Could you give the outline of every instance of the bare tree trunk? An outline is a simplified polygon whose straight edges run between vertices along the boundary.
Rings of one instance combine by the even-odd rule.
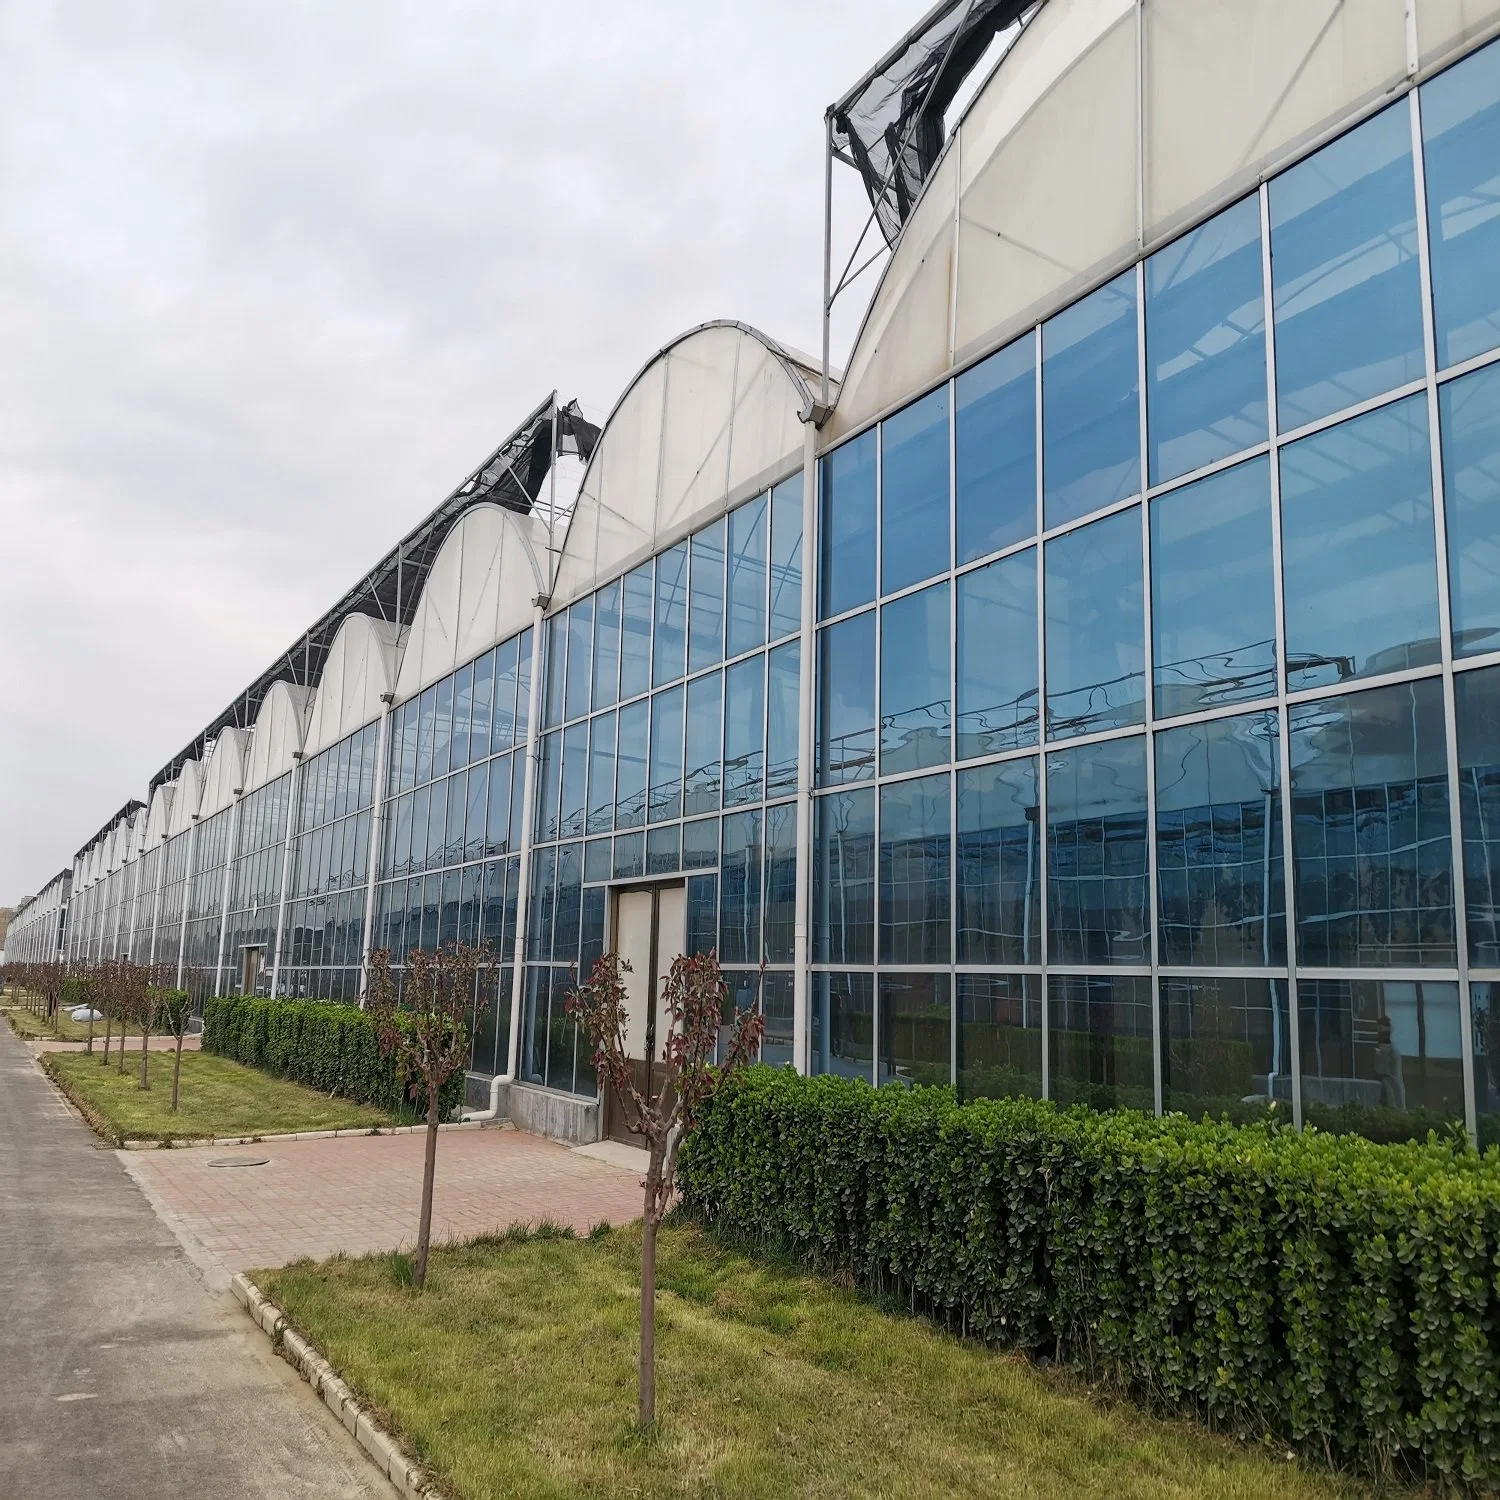
[[[638,1425],[642,1431],[651,1427],[655,1418],[655,1321],[657,1196],[662,1168],[659,1143],[653,1142],[645,1189],[645,1208],[643,1219],[639,1364],[638,1373]]]
[[[94,1007],[91,997],[88,1002],[89,1022],[89,1027],[86,1050],[87,1055],[92,1055],[94,1051]]]
[[[424,1286],[428,1263],[439,1117],[439,1090],[429,1083],[423,1187],[420,1212],[417,1257],[413,1278],[415,1287],[420,1290]]]
[[[147,1022],[143,1020],[142,1029],[142,1040],[140,1062],[140,1088],[147,1091],[150,1087],[148,1070],[149,1056],[148,1045],[149,1041],[150,1027]]]
[[[106,1029],[102,1061],[102,1065],[107,1067],[109,1062],[113,1017],[111,1013],[105,1013]]]
[[[122,1077],[125,1068],[128,1032],[128,1017],[122,1017],[119,1044],[117,1050],[117,1070]]]
[[[176,1038],[174,1068],[173,1072],[170,1111],[174,1113],[178,1111],[180,1070],[183,1044],[183,1033],[179,1032]]]

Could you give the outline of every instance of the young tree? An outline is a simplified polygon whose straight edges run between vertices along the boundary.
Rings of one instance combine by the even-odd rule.
[[[43,1001],[47,1018],[56,1035],[60,1026],[60,1005],[66,974],[64,966],[57,962],[46,962],[35,966],[36,984]]]
[[[590,979],[568,997],[567,1010],[578,1018],[592,1047],[601,1100],[611,1088],[620,1100],[628,1129],[646,1139],[649,1155],[644,1191],[638,1403],[638,1424],[645,1430],[655,1421],[655,1295],[657,1231],[672,1197],[678,1148],[682,1134],[693,1127],[700,1110],[739,1065],[757,1058],[764,1029],[763,1015],[755,1007],[739,1012],[731,1028],[721,1065],[714,1067],[721,1021],[727,1006],[727,992],[716,953],[675,958],[661,996],[669,1019],[662,1082],[650,1100],[639,1092],[627,1050],[628,1015],[625,976],[631,966],[612,951],[597,960]]]
[[[135,1018],[141,1030],[140,1077],[139,1087],[143,1090],[149,1090],[149,1039],[156,1023],[161,993],[158,983],[159,973],[146,966],[132,966],[138,968],[142,981],[137,992],[135,1004]]]
[[[106,1027],[101,1065],[107,1067],[109,1063],[111,1039],[114,1022],[119,1013],[120,982],[116,964],[111,959],[96,964],[92,970],[98,1008],[104,1016]]]
[[[179,1102],[180,1070],[184,1039],[194,1012],[191,997],[187,990],[163,987],[156,990],[158,1015],[169,1034],[174,1038],[174,1060],[170,1108],[170,1112],[177,1113]]]
[[[412,1076],[410,1091],[414,1103],[425,1089],[427,1130],[414,1285],[419,1290],[424,1286],[430,1246],[431,1220],[441,1090],[450,1078],[467,1066],[470,1044],[469,1017],[484,1001],[475,995],[477,974],[488,953],[487,944],[477,948],[453,942],[430,954],[420,948],[407,953],[404,984],[399,991],[386,949],[371,953],[366,1002],[377,1031],[382,1056],[394,1056],[400,1076]]]

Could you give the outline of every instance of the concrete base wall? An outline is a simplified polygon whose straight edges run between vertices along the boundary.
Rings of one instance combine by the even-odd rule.
[[[499,1115],[510,1119],[516,1128],[572,1145],[593,1144],[601,1139],[601,1113],[598,1101],[544,1089],[533,1085],[515,1082],[501,1087],[499,1097]],[[491,1094],[491,1078],[471,1073],[466,1075],[465,1109],[488,1110]]]

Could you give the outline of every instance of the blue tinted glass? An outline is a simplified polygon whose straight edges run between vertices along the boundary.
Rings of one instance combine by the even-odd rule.
[[[770,640],[799,630],[801,617],[803,538],[803,485],[800,473],[774,487],[771,500],[772,522],[770,576]]]
[[[686,715],[686,767],[683,811],[688,815],[717,810],[720,804],[721,764],[722,677],[718,672],[692,680],[688,685]]]
[[[720,881],[720,960],[726,963],[758,963],[761,959],[761,811],[756,809],[727,816],[723,820],[723,840]]]
[[[1055,975],[1048,978],[1049,1096],[1065,1107],[1081,1103],[1100,1110],[1132,1108],[1150,1112],[1154,1109],[1154,1080],[1151,981],[1148,977]]]
[[[639,832],[627,835],[617,835],[614,841],[614,874],[617,879],[641,876],[644,872],[644,849],[645,835]]]
[[[683,858],[684,868],[715,868],[719,861],[719,819],[712,817],[683,824]]]
[[[527,948],[529,957],[545,959],[550,956],[555,898],[555,883],[557,852],[556,847],[545,847],[535,851],[533,858],[532,885],[528,916]]]
[[[957,758],[965,759],[1034,743],[1037,739],[1038,683],[1036,619],[1037,597],[1036,554],[1034,547],[961,576],[957,582]]]
[[[1500,968],[1500,668],[1458,674],[1455,683],[1464,874],[1470,964],[1476,967]],[[1496,1080],[1500,1083],[1500,1033],[1497,1029],[1492,1039],[1497,1069]]]
[[[949,961],[951,949],[951,896],[950,883],[951,837],[950,782],[947,773],[885,785],[880,788],[880,962],[921,963]]]
[[[1049,960],[1061,963],[1145,963],[1150,957],[1145,740],[1133,737],[1050,754],[1047,758]]]
[[[1148,432],[1150,483],[1163,482],[1265,440],[1268,432],[1262,264],[1258,199],[1251,196],[1147,259],[1145,268]]]
[[[549,618],[545,624],[545,655],[543,685],[543,727],[551,727],[561,722],[564,716],[567,654],[567,612],[563,611]]]
[[[794,956],[796,897],[796,805],[788,803],[767,809],[765,816],[765,957],[768,963],[792,963]]]
[[[1435,549],[1426,399],[1419,394],[1297,442],[1280,452],[1288,686],[1292,689],[1330,685],[1353,678],[1435,663],[1440,656]]]
[[[872,430],[849,442],[821,460],[820,618],[843,613],[875,597],[875,434]]]
[[[676,823],[649,829],[647,834],[646,855],[646,874],[651,875],[675,873],[680,870],[680,825]]]
[[[1448,543],[1449,580],[1454,653],[1461,656],[1495,650],[1500,643],[1500,366],[1491,366],[1439,387],[1439,402]]]
[[[513,759],[510,755],[491,759],[487,767],[490,783],[486,832],[486,849],[491,856],[507,852],[510,846],[510,833],[511,779]]]
[[[584,868],[584,879],[585,883],[609,881],[612,874],[612,841],[607,838],[596,838],[588,841],[585,845]]]
[[[958,772],[957,795],[958,845],[958,921],[957,960],[961,963],[1026,963],[1039,961],[1040,817],[1037,762],[1030,757]]]
[[[1045,564],[1047,733],[1054,738],[1143,722],[1144,716],[1144,610],[1139,509],[1130,509],[1046,543]]]
[[[1500,1143],[1500,983],[1475,980],[1471,982],[1471,1023],[1474,1051],[1474,1103],[1479,1148],[1483,1150]]]
[[[611,712],[592,718],[589,728],[590,738],[587,813],[587,833],[609,832],[613,828],[615,805],[615,756],[616,716]]]
[[[1012,1097],[1042,1097],[1042,1008],[1039,997],[1041,981],[1025,975],[959,974],[958,981],[957,1087],[960,1099]]]
[[[517,639],[513,638],[496,648],[494,700],[491,746],[492,753],[508,750],[516,741],[518,665]],[[524,705],[520,711],[524,717]]]
[[[1166,718],[1218,704],[1268,696],[1276,691],[1274,571],[1269,459],[1262,457],[1158,497],[1150,501],[1153,652],[1156,715]]]
[[[815,816],[813,957],[816,962],[871,963],[874,956],[875,801],[873,789],[838,792],[815,800]]]
[[[623,582],[621,649],[620,699],[628,699],[646,690],[650,684],[653,595],[653,564],[649,560],[625,576]]]
[[[764,643],[766,628],[766,574],[769,518],[767,495],[761,495],[734,510],[728,517],[729,531],[728,559],[729,573],[728,640],[727,655],[733,657]]]
[[[723,800],[726,807],[761,800],[763,794],[765,658],[758,655],[730,667],[725,674],[725,711]]]
[[[654,822],[681,817],[683,754],[683,716],[684,690],[678,687],[655,695],[651,700],[651,738],[649,819]]]
[[[717,875],[691,877],[686,883],[685,951],[690,954],[706,953],[718,948],[718,915],[717,910],[718,884]],[[711,863],[717,865],[717,819],[712,821],[715,831],[714,857]]]
[[[559,836],[564,838],[582,835],[585,826],[587,795],[589,725],[579,723],[569,727],[564,736],[560,790]]]
[[[696,534],[691,540],[690,583],[690,616],[688,656],[688,671],[692,672],[718,662],[723,655],[724,626],[725,554],[725,523],[720,519]]]
[[[1383,112],[1272,181],[1269,187],[1279,429],[1284,432],[1420,377],[1423,372],[1421,304],[1409,109],[1404,102]]]
[[[819,640],[817,784],[822,786],[869,778],[873,773],[876,726],[875,687],[875,613],[870,611],[821,630]]]
[[[511,794],[510,822],[508,843],[510,851],[519,852],[521,844],[524,818],[526,784],[524,755],[512,755],[510,784]]]
[[[587,713],[590,706],[590,669],[592,654],[593,601],[591,597],[576,602],[569,611],[567,680],[565,702],[565,716],[569,721]]]
[[[957,553],[960,565],[1032,535],[1036,528],[1036,485],[1035,338],[1029,333],[958,377],[955,383],[955,442]]]
[[[1277,720],[1273,711],[1193,725],[1156,735],[1156,818],[1160,962],[1177,965],[1271,966],[1285,963],[1286,946]]]
[[[797,788],[800,642],[794,640],[770,652],[768,658],[768,686],[767,697],[768,741],[766,796],[768,800],[794,793]]]
[[[896,1083],[906,1086],[946,1086],[952,1082],[951,979],[947,973],[931,974],[881,974],[879,981],[879,1044],[877,1085]]]
[[[1044,510],[1046,527],[1055,527],[1134,494],[1140,489],[1140,432],[1135,273],[1132,269],[1043,324],[1043,374]]]
[[[535,838],[544,841],[555,840],[557,836],[559,812],[561,745],[561,732],[553,732],[542,737],[539,744],[537,770]]]
[[[1500,345],[1500,289],[1493,271],[1500,257],[1500,71],[1500,47],[1488,46],[1426,84],[1420,94],[1436,337],[1439,366],[1451,365]]]
[[[553,949],[554,961],[571,962],[578,958],[581,909],[581,844],[573,843],[558,848]]]
[[[617,579],[598,591],[595,597],[595,617],[592,701],[593,708],[609,707],[617,700],[619,674],[622,582]]]
[[[516,737],[518,742],[525,742],[529,732],[533,650],[532,630],[528,628],[517,637],[517,688],[516,711]]]
[[[881,565],[883,594],[896,591],[949,568],[949,455],[948,392],[945,385],[882,423],[881,508]]]
[[[811,1070],[814,1074],[831,1074],[873,1082],[874,1016],[874,975],[867,973],[819,973],[814,975],[809,1019]]]
[[[942,583],[884,606],[881,611],[881,773],[888,774],[944,763],[951,754],[951,707],[948,584]]]
[[[683,676],[685,655],[688,545],[684,541],[657,558],[652,669],[652,686],[659,686]]]
[[[485,852],[487,803],[489,780],[488,766],[479,765],[472,768],[468,782],[463,858],[474,860],[483,858]]]
[[[481,760],[490,754],[495,656],[491,651],[474,662],[470,756],[471,760]]]
[[[452,731],[453,681],[450,677],[443,680],[436,686],[434,742],[432,772],[434,777],[445,775],[449,768]]]
[[[1286,982],[1278,978],[1162,977],[1161,983],[1163,1107],[1168,1110],[1244,1123],[1267,1116],[1274,1110],[1289,1119],[1291,1104],[1289,1005]]]
[[[1452,965],[1455,961],[1451,848],[1441,685],[1432,679],[1295,705],[1289,711],[1299,962],[1309,966]]]
[[[468,764],[470,756],[469,750],[473,711],[473,669],[471,664],[463,667],[455,675],[452,737],[451,744],[451,765],[455,770]],[[351,805],[341,800],[336,815],[342,815]]]

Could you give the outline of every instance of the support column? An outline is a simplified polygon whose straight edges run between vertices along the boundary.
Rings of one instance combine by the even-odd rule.
[[[799,660],[799,692],[794,941],[793,1058],[797,1072],[810,1072],[809,1045],[810,934],[812,862],[815,856],[812,811],[816,661],[817,513],[817,428],[810,412],[804,426],[802,578]]]
[[[516,929],[514,948],[511,1009],[506,1074],[513,1078],[517,1073],[519,1028],[525,977],[524,961],[529,899],[529,886],[539,745],[540,696],[544,667],[543,626],[547,597],[539,594],[534,600],[524,782],[523,790],[521,844],[519,860]]]

